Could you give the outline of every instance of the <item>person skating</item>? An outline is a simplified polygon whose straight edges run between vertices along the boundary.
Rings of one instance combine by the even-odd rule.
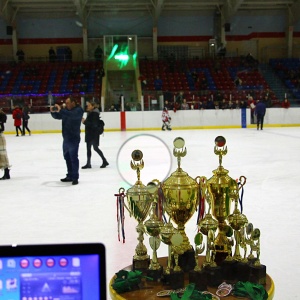
[[[162,129],[164,132],[167,128],[167,130],[172,130],[171,127],[171,118],[168,111],[167,107],[164,107],[162,114],[162,123],[163,121]]]

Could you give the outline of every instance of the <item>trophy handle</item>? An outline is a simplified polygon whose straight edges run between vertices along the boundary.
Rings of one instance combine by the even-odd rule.
[[[239,179],[239,190],[246,184],[246,180],[247,180],[245,176],[240,176]]]
[[[132,214],[125,202],[124,199],[124,197],[122,197],[122,201],[124,206],[128,212],[130,217],[132,217]],[[125,189],[121,187],[119,190],[119,195],[121,195],[125,196]]]

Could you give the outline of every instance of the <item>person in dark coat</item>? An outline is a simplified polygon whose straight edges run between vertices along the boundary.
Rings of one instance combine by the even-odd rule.
[[[91,156],[92,154],[91,149],[93,145],[93,150],[100,156],[102,160],[102,164],[99,168],[104,168],[109,165],[109,164],[104,156],[102,151],[99,148],[100,137],[99,130],[99,121],[100,113],[96,103],[94,102],[87,102],[87,110],[88,114],[86,119],[82,117],[82,122],[85,126],[85,140],[87,148],[87,161],[86,165],[83,166],[82,169],[86,169],[91,168]]]
[[[266,111],[266,104],[262,101],[258,101],[255,108],[255,113],[257,117],[257,130],[259,130],[259,126],[260,124],[260,129],[263,130],[263,126],[264,118]]]
[[[25,136],[26,131],[26,129],[29,134],[30,136],[31,134],[31,132],[28,126],[28,123],[30,118],[29,113],[30,115],[30,110],[27,104],[25,104],[25,105],[22,109],[22,135]]]
[[[80,141],[80,129],[82,117],[84,112],[81,106],[77,104],[76,100],[72,97],[68,97],[65,102],[65,106],[61,106],[55,103],[55,106],[51,106],[50,109],[51,114],[54,119],[62,120],[63,151],[64,158],[66,162],[67,168],[67,174],[65,178],[61,179],[62,182],[72,182],[72,185],[77,185],[79,177],[79,164],[78,153]]]

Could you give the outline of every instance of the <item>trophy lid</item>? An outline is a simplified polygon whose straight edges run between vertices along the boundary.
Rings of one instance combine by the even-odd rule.
[[[225,169],[222,165],[222,160],[223,158],[227,153],[226,139],[222,136],[219,136],[215,138],[215,142],[214,153],[219,156],[219,164],[218,168],[212,171],[213,172],[213,176],[207,181],[209,185],[216,185],[225,187],[227,186],[231,186],[235,184],[236,184],[235,180],[228,175],[229,171]]]
[[[149,194],[149,191],[147,187],[141,182],[140,177],[140,172],[144,167],[143,155],[142,151],[138,150],[134,150],[131,155],[132,159],[132,160],[130,164],[132,169],[137,171],[137,180],[135,184],[130,188],[127,191],[127,195],[134,194],[145,195]]]

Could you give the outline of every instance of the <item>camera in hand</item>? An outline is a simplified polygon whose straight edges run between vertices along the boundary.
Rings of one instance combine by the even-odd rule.
[[[55,106],[53,106],[52,111],[54,112],[58,111],[58,108]]]

